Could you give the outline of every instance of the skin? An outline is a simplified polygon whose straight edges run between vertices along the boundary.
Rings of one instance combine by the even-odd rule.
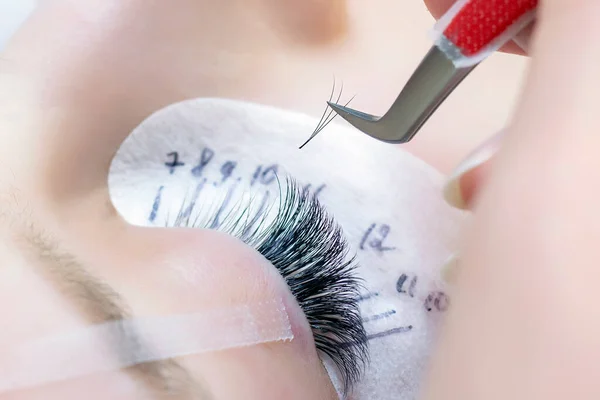
[[[545,0],[540,2],[539,16],[530,49],[531,65],[520,99],[494,157],[454,178],[460,183],[463,204],[473,212],[473,221],[466,235],[455,285],[454,301],[434,359],[424,399],[458,398],[463,399],[559,399],[563,398],[596,399],[600,394],[600,384],[593,366],[599,358],[600,317],[594,306],[599,259],[598,200],[600,194],[597,150],[599,146],[596,99],[600,82],[597,71],[600,60],[599,28],[600,6],[596,1]],[[448,6],[448,2],[432,0],[427,4],[436,13]]]
[[[75,244],[73,254],[92,273],[113,287],[127,303],[133,316],[174,315],[224,309],[245,304],[251,305],[281,299],[286,306],[294,335],[294,341],[276,342],[229,350],[177,358],[177,362],[189,371],[190,375],[203,388],[195,392],[210,393],[212,397],[191,396],[178,393],[164,398],[199,399],[227,399],[246,398],[253,399],[302,398],[337,399],[327,374],[317,356],[309,326],[301,310],[277,270],[257,253],[229,236],[201,230],[168,230],[155,231],[122,225],[120,232],[100,227],[93,241],[84,235],[79,241],[74,238],[71,230],[49,230],[45,224],[46,232],[62,243]],[[12,348],[49,335],[89,326],[90,322],[75,305],[83,301],[74,302],[58,292],[48,277],[47,268],[18,243],[4,237],[16,237],[20,222],[14,222],[10,233],[3,229],[1,284],[4,317],[17,322],[4,330],[0,346],[5,354]],[[1,394],[0,398],[9,400],[56,398],[74,399],[83,396],[93,399],[163,398],[152,386],[143,384],[141,378],[122,370],[118,370]],[[211,333],[222,335],[217,324]],[[271,323],[263,321],[262,328],[269,329]],[[103,237],[102,233],[109,233],[115,237]],[[23,315],[36,315],[25,319]]]
[[[0,347],[5,350],[57,330],[88,325],[78,310],[52,287],[44,273],[46,266],[18,243],[32,224],[83,263],[86,268],[119,291],[135,315],[190,313],[282,298],[286,304],[295,339],[178,359],[217,399],[337,399],[336,393],[318,357],[308,323],[277,270],[252,249],[226,235],[196,230],[153,230],[131,227],[119,218],[108,198],[107,173],[112,155],[129,132],[148,114],[167,104],[191,96],[225,94],[238,85],[231,76],[252,74],[259,69],[259,58],[283,47],[274,40],[279,35],[275,27],[256,32],[253,42],[243,43],[242,29],[256,29],[236,8],[242,3],[232,2],[211,9],[199,1],[184,1],[176,11],[161,1],[133,1],[121,10],[118,2],[90,1],[77,7],[60,1],[45,3],[10,43],[1,60],[0,172],[0,266],[2,312],[10,321],[19,321],[3,333]],[[133,398],[125,389],[134,384],[131,376],[121,371],[13,393],[1,393],[1,399],[82,398]],[[251,50],[249,60],[228,70],[198,61],[214,53],[217,47]],[[229,15],[240,30],[234,35],[218,35],[206,26],[219,14]],[[267,22],[275,17],[263,10],[269,4],[256,2],[257,17]],[[211,82],[215,75],[231,84],[217,87]],[[191,275],[203,277],[201,285],[184,278]],[[152,32],[147,21],[155,21],[162,31]],[[148,67],[136,70],[131,67],[137,64]],[[26,318],[22,315],[41,315],[37,318]],[[166,53],[172,58],[162,62]],[[136,398],[149,398],[143,393]]]
[[[344,80],[365,79],[349,90],[364,89],[369,97],[352,105],[384,109],[398,92],[390,77],[400,86],[413,68],[403,57],[419,60],[428,42],[397,41],[400,31],[385,32],[397,26],[398,13],[381,13],[381,7],[359,8],[349,1],[347,18],[338,2],[289,2],[295,13],[264,0],[222,2],[185,0],[176,10],[161,1],[132,1],[121,10],[115,2],[91,0],[83,2],[48,1],[27,23],[0,57],[0,161],[0,189],[3,215],[21,216],[25,205],[28,218],[66,246],[93,271],[122,291],[136,313],[154,313],[156,304],[168,304],[169,312],[190,312],[168,293],[185,293],[199,305],[208,302],[195,290],[186,289],[172,272],[152,266],[141,254],[150,247],[166,264],[175,260],[186,268],[208,270],[213,266],[244,262],[250,286],[221,288],[226,276],[213,277],[212,305],[245,300],[245,296],[290,296],[271,265],[237,241],[205,231],[149,231],[128,226],[118,217],[108,199],[106,176],[110,159],[123,139],[149,113],[172,102],[191,97],[214,96],[241,98],[319,114],[305,105],[327,95],[332,81],[322,73],[324,64],[342,71]],[[600,55],[596,20],[598,5],[592,1],[545,0],[537,37],[533,44],[531,69],[502,150],[489,170],[475,178],[466,197],[475,212],[475,222],[466,238],[456,295],[423,398],[564,398],[567,389],[578,398],[598,398],[600,388],[593,376],[599,336],[590,294],[594,292],[598,241],[595,226],[597,164],[597,122],[590,118],[599,81],[596,71]],[[222,398],[336,398],[330,383],[317,358],[306,322],[290,302],[291,316],[298,341],[259,346],[214,357],[192,357],[185,362]],[[456,119],[473,101],[450,102],[417,141],[406,148],[442,169],[502,125],[514,93],[500,90],[509,84],[518,85],[518,69],[506,74],[506,65],[498,61],[497,90],[489,94],[494,115],[474,113],[455,126]],[[13,319],[44,304],[48,332],[60,326],[81,326],[86,322],[33,271],[34,266],[14,242],[14,224],[2,223],[2,265],[18,265],[24,277],[17,285],[3,285],[4,304],[20,305],[3,311]],[[117,398],[118,393],[106,393],[105,380],[90,380],[1,397],[19,399],[77,396],[84,387],[97,387],[100,398]],[[32,320],[18,318],[25,325],[13,327],[6,347],[34,328]],[[216,250],[201,259],[180,260],[180,254],[194,254],[208,242]],[[449,4],[430,0],[428,4],[436,16]],[[380,66],[380,84],[373,90],[373,66]],[[475,79],[464,83],[470,95],[479,92]],[[224,376],[214,371],[224,371],[240,385],[223,385]],[[155,284],[164,285],[164,298],[156,298]],[[109,378],[128,383],[130,377],[117,373]],[[1,282],[8,282],[12,270],[3,268]],[[305,81],[321,82],[307,94]],[[554,96],[547,96],[548,81],[553,83]],[[428,28],[432,19],[423,19],[419,29]],[[228,20],[226,32],[220,19],[225,14]],[[305,77],[290,83],[289,74]],[[404,52],[388,50],[402,44]],[[391,59],[381,64],[382,53]]]
[[[3,314],[17,323],[3,334],[0,346],[4,350],[60,329],[88,326],[89,322],[48,281],[43,264],[17,243],[31,224],[55,241],[93,273],[119,291],[135,315],[183,313],[281,297],[286,301],[296,339],[290,343],[275,343],[219,353],[178,359],[219,399],[333,399],[337,397],[316,352],[308,324],[274,267],[252,250],[230,238],[210,232],[179,230],[148,230],[127,225],[116,213],[108,196],[107,171],[114,152],[135,126],[151,113],[167,105],[187,98],[216,96],[244,99],[319,115],[330,89],[332,72],[344,77],[345,93],[369,89],[357,106],[385,107],[397,89],[385,83],[390,79],[405,79],[397,71],[411,72],[406,60],[419,58],[424,48],[405,41],[374,82],[372,73],[379,57],[412,29],[399,26],[389,12],[383,24],[380,10],[390,6],[401,15],[396,1],[382,0],[380,6],[366,10],[356,2],[326,1],[285,1],[257,0],[245,1],[183,0],[174,8],[164,1],[46,0],[8,44],[0,57],[0,265],[0,276]],[[126,390],[135,381],[122,371],[14,393],[0,395],[1,399],[81,398],[81,392],[100,398],[131,398]],[[411,151],[435,161],[439,151],[428,152],[426,131],[424,142],[412,144]],[[191,275],[206,276],[201,290],[181,277]],[[420,12],[423,30],[432,20],[421,8],[405,10],[406,14]],[[218,275],[207,273],[225,265]],[[290,82],[289,74],[304,77]],[[380,39],[390,36],[391,44]],[[387,30],[372,30],[375,25]],[[15,273],[23,278],[15,282]]]
[[[302,1],[298,0],[243,2],[244,7],[230,0],[215,8],[212,0],[195,0],[180,6],[181,13],[156,3],[131,5],[128,12],[121,12],[118,21],[97,11],[95,25],[77,23],[73,12],[54,12],[29,24],[35,32],[44,32],[43,36],[21,35],[19,48],[36,50],[14,53],[15,45],[4,57],[3,68],[13,71],[27,61],[36,75],[50,72],[39,58],[43,56],[55,60],[55,68],[65,74],[74,69],[93,72],[94,76],[81,76],[75,87],[90,86],[90,92],[79,91],[77,104],[83,100],[90,105],[89,93],[94,93],[95,107],[100,108],[101,93],[111,91],[109,105],[121,104],[113,100],[124,93],[141,93],[140,98],[121,100],[130,105],[126,108],[109,108],[125,132],[149,113],[172,101],[201,95],[237,98],[299,111],[320,117],[330,92],[334,74],[338,85],[344,84],[342,101],[356,94],[352,106],[374,113],[385,112],[431,44],[427,34],[434,21],[422,3],[391,0],[374,0],[367,8],[363,1],[353,0],[328,2],[320,0]],[[415,154],[444,173],[449,173],[454,165],[490,133],[502,127],[516,98],[526,62],[524,58],[506,54],[496,54],[476,70],[431,118],[413,141],[401,147]],[[90,29],[95,32],[94,55],[90,54]],[[97,0],[81,2],[92,11]],[[231,21],[226,30],[213,21]],[[143,20],[161,21],[161,24],[141,25]],[[262,30],[247,21],[261,21]],[[133,31],[118,26],[139,26]],[[291,75],[304,79],[288,79]]]

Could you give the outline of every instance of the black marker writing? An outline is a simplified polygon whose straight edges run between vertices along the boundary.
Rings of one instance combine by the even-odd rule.
[[[192,175],[196,177],[200,177],[201,176],[204,169],[213,158],[215,154],[213,150],[207,147],[202,150],[202,152],[200,158],[199,164],[192,169],[191,171]]]
[[[324,190],[326,186],[327,185],[323,184],[318,187],[317,188],[315,191],[315,197],[319,196],[319,195],[323,190],[323,188]]]
[[[412,324],[407,326],[404,326],[396,328],[391,329],[386,331],[373,334],[367,336],[367,340],[371,340],[373,339],[385,337],[401,333],[405,333],[411,331],[413,328]]]
[[[277,178],[278,168],[279,168],[277,164],[272,165],[267,167],[263,170],[263,166],[259,165],[253,174],[250,186],[252,186],[256,183],[260,183],[266,185],[270,184]]]
[[[356,300],[360,301],[358,302],[368,300],[374,297],[380,296],[379,295],[379,293],[375,292],[371,293],[367,293],[363,295],[359,295],[358,299]]]
[[[270,192],[267,190],[264,194],[259,208],[248,224],[245,226],[242,232],[242,240],[249,236],[252,236],[260,226],[260,223],[257,228],[253,228],[261,219],[265,215],[268,210],[267,206],[268,204],[268,200],[270,196]]]
[[[176,219],[175,226],[179,226],[183,224],[188,227],[189,223],[189,220],[192,212],[195,206],[200,194],[206,183],[206,179],[203,179],[200,183],[196,185],[192,199],[186,207],[182,207],[178,214]]]
[[[214,217],[208,227],[208,229],[218,229],[221,225],[221,217],[223,213],[226,209],[231,201],[234,192],[237,186],[237,182],[230,186],[224,200],[216,212]]]
[[[367,245],[376,251],[381,253],[387,251],[395,250],[395,247],[384,246],[384,242],[389,234],[390,230],[390,226],[386,224],[381,224],[378,230],[376,230],[378,224],[373,223],[369,227],[363,236],[359,248],[364,251]],[[368,240],[369,238],[373,238],[369,241]]]
[[[401,275],[397,281],[396,285],[396,289],[398,293],[407,294],[411,297],[414,297],[415,293],[415,288],[418,280],[418,276],[413,276],[409,282],[409,277],[405,274],[401,274]],[[407,285],[407,280],[409,283]]]
[[[163,193],[164,186],[160,186],[154,199],[151,211],[149,218],[149,222],[153,222],[156,218],[160,205],[162,196],[162,191]]]
[[[326,188],[326,184],[322,184],[316,188],[313,194],[314,197],[318,197],[321,192]],[[306,184],[308,185],[304,186],[303,191],[306,192],[310,191],[312,187],[312,184]]]
[[[222,175],[221,183],[225,182],[232,174],[237,165],[237,162],[233,161],[227,161],[221,166],[220,171]]]
[[[259,177],[262,170],[262,166],[258,166],[254,173],[253,172],[252,178],[250,184],[250,186],[253,186]]]
[[[171,174],[173,174],[177,166],[178,167],[186,165],[184,163],[179,161],[179,156],[178,152],[171,152],[167,154],[168,157],[172,157],[172,161],[165,162],[165,166],[169,167],[170,173]]]
[[[380,314],[375,315],[363,318],[363,323],[366,323],[379,320],[382,319],[387,318],[395,314],[396,314],[396,310],[391,309],[387,311]]]
[[[450,301],[449,297],[443,292],[436,291],[429,294],[425,300],[424,305],[425,309],[429,312],[435,310],[442,312],[446,311],[448,309]]]

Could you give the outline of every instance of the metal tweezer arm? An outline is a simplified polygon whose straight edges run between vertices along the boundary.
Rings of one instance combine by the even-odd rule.
[[[411,140],[423,125],[447,97],[468,74],[474,69],[476,65],[465,68],[456,68],[452,62],[438,47],[434,46],[429,51],[390,108],[382,117],[372,115],[330,102],[327,103],[334,111],[351,124],[363,132],[379,140],[391,143],[405,143]]]

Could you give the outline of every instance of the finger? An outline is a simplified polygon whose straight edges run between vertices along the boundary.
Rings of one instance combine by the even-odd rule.
[[[474,210],[476,200],[482,188],[485,184],[490,171],[490,168],[495,156],[495,149],[488,151],[489,157],[480,163],[466,170],[448,182],[445,188],[444,193],[445,200],[452,206],[461,209]],[[456,282],[460,267],[460,254],[452,254],[444,263],[441,270],[442,276],[446,283],[452,284]]]
[[[432,15],[436,20],[440,18],[457,0],[424,0],[426,6]]]
[[[471,209],[475,198],[489,171],[493,157],[499,149],[503,136],[504,132],[500,132],[489,139],[472,152],[454,171],[450,176],[444,188],[443,193],[445,200],[454,207],[461,209]]]
[[[424,0],[426,6],[432,15],[436,20],[442,17],[447,10],[458,0]],[[516,42],[512,41],[503,46],[499,51],[509,53],[520,55],[525,55],[527,50],[523,48],[528,41],[528,38],[531,33],[530,29],[528,32],[520,36],[520,40]]]
[[[459,186],[467,209],[473,209],[479,191],[484,184],[491,165],[493,161],[493,155],[491,158],[480,165],[463,174],[459,182]]]
[[[600,243],[600,160],[598,156],[600,121],[596,105],[600,84],[598,69],[600,62],[600,2],[593,0],[546,0],[541,3],[531,49],[532,60],[524,89],[509,131],[478,196],[477,210],[461,255],[461,269],[453,302],[430,374],[425,399],[459,398],[464,400],[485,398],[554,399],[572,397],[591,399],[600,398],[600,383],[589,368],[599,357],[600,312],[587,306],[597,301],[597,282],[599,278]]]
[[[499,148],[503,132],[501,132],[485,142],[463,161],[451,176],[445,186],[443,194],[445,199],[450,205],[459,209],[473,210],[474,209],[477,196],[486,182],[495,156]],[[446,283],[453,284],[456,282],[460,269],[460,254],[452,254],[444,263],[441,270],[442,277]]]

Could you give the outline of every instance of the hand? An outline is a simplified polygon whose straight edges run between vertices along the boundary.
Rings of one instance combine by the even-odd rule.
[[[594,399],[600,397],[600,385],[593,366],[600,357],[600,314],[597,310],[597,282],[600,277],[600,216],[598,212],[600,201],[600,122],[596,104],[600,86],[600,23],[600,3],[592,0],[544,0],[541,4],[529,52],[532,58],[529,73],[513,117],[505,130],[505,135],[467,161],[451,179],[452,203],[474,211],[474,218],[467,234],[455,283],[456,291],[423,399],[556,399],[563,398]],[[428,1],[431,10],[441,10],[449,1]]]

